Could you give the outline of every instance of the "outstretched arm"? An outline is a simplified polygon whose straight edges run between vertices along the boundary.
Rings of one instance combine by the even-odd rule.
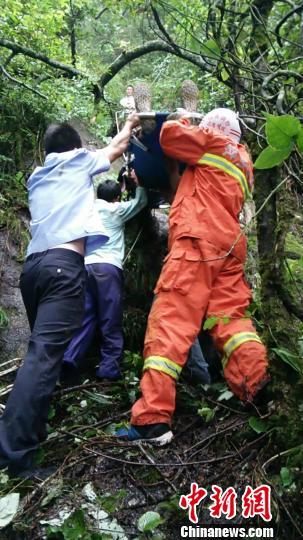
[[[113,138],[109,145],[102,150],[108,158],[110,162],[112,162],[119,157],[126,151],[131,134],[132,129],[138,125],[140,121],[136,114],[131,114],[127,119],[125,124],[121,131]]]
[[[132,200],[118,203],[118,213],[123,223],[127,222],[130,219],[140,212],[147,204],[147,193],[145,188],[141,187],[138,178],[133,168],[130,174],[131,178],[136,186],[136,191],[135,196]]]
[[[205,150],[206,144],[209,137],[205,131],[198,127],[190,125],[183,119],[177,121],[175,120],[168,121],[163,124],[160,137],[160,144],[165,154],[170,157],[193,166],[198,162]]]

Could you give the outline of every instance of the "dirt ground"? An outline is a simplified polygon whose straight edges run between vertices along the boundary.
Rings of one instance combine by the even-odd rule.
[[[39,466],[53,469],[52,475],[47,480],[10,480],[0,477],[2,493],[19,492],[21,497],[19,511],[13,522],[0,533],[1,540],[31,540],[47,538],[86,539],[123,539],[148,538],[173,540],[181,537],[181,526],[190,524],[187,512],[179,508],[179,497],[189,493],[192,481],[209,491],[208,495],[197,508],[199,525],[269,525],[260,518],[248,521],[241,516],[241,497],[247,485],[255,487],[265,483],[272,486],[272,508],[276,539],[285,538],[296,540],[300,538],[299,512],[291,494],[281,497],[278,483],[272,480],[284,461],[280,455],[274,456],[275,449],[272,443],[272,430],[266,428],[266,420],[270,414],[268,406],[247,408],[230,396],[223,383],[216,383],[212,389],[192,386],[184,382],[178,385],[178,402],[173,428],[175,435],[173,442],[165,448],[160,448],[117,441],[111,434],[128,419],[133,388],[139,381],[127,377],[123,382],[113,384],[96,382],[90,372],[77,388],[58,387],[54,396],[49,419],[49,437],[38,453]],[[237,496],[237,513],[232,522],[227,520],[223,513],[220,519],[210,517],[210,494],[214,484],[224,489],[233,487]],[[152,532],[137,530],[140,517],[150,511],[158,513],[161,521]]]

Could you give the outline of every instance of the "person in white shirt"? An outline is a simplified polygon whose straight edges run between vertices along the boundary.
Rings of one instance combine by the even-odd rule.
[[[124,111],[128,114],[132,113],[136,111],[136,108],[134,96],[134,88],[132,85],[128,85],[126,89],[126,94],[120,101],[120,105],[123,107]]]
[[[122,317],[123,313],[122,301],[123,291],[123,262],[125,250],[124,229],[125,223],[146,206],[147,202],[146,190],[138,185],[137,178],[133,171],[132,177],[137,186],[134,198],[129,201],[120,202],[121,186],[118,182],[107,180],[98,185],[95,206],[110,237],[106,244],[102,244],[98,239],[88,238],[86,243],[85,260],[87,275],[85,305],[85,313],[81,328],[73,338],[64,355],[63,374],[67,380],[72,379],[91,342],[98,326],[100,334],[100,362],[96,372],[97,378],[112,380],[121,378],[120,365],[123,349]]]
[[[9,476],[41,477],[41,471],[37,472],[33,464],[35,451],[40,443],[47,438],[47,422],[51,396],[59,377],[64,352],[75,332],[80,328],[84,310],[84,288],[85,284],[84,247],[86,238],[96,238],[101,245],[109,237],[94,207],[94,190],[92,177],[109,169],[111,163],[126,150],[132,129],[140,120],[133,114],[119,133],[106,148],[92,152],[83,148],[81,139],[77,131],[69,124],[52,124],[47,128],[44,140],[46,158],[43,165],[36,168],[28,180],[29,206],[31,217],[31,239],[20,279],[20,287],[31,330],[27,353],[17,375],[4,412],[0,419],[0,469],[8,467]]]

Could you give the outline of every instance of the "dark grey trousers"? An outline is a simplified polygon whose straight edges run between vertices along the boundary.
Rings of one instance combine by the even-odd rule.
[[[26,355],[23,364],[18,371],[13,388],[9,396],[4,413],[0,419],[0,467],[9,466],[13,472],[31,467],[35,451],[39,443],[47,438],[46,427],[51,395],[58,379],[64,353],[74,333],[80,328],[84,312],[85,270],[83,256],[70,250],[57,248],[29,256],[24,264],[20,280],[20,287],[31,330],[31,334]]]

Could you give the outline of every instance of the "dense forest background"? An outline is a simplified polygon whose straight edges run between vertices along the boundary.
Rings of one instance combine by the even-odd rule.
[[[152,91],[154,110],[175,110],[180,104],[180,87],[183,80],[192,79],[199,88],[199,113],[219,106],[233,107],[239,112],[245,137],[255,162],[254,218],[246,227],[249,241],[248,276],[255,297],[250,312],[269,350],[272,380],[265,401],[248,409],[236,401],[218,375],[215,383],[207,389],[181,384],[176,424],[178,437],[175,449],[156,453],[128,450],[106,439],[117,424],[123,420],[137,393],[142,360],[140,355],[149,300],[161,260],[153,267],[153,251],[157,252],[157,235],[150,223],[132,251],[126,266],[125,338],[128,349],[124,361],[126,376],[123,384],[109,387],[98,385],[88,377],[77,391],[59,390],[50,414],[50,439],[39,455],[41,462],[56,462],[59,472],[48,484],[16,483],[0,473],[0,489],[3,494],[18,492],[21,496],[19,513],[0,538],[124,538],[178,538],[180,525],[186,519],[178,509],[177,498],[193,479],[210,486],[214,482],[240,486],[265,482],[272,486],[274,521],[278,538],[298,539],[302,537],[300,497],[303,485],[303,411],[302,384],[303,362],[303,217],[302,208],[303,186],[302,172],[303,132],[303,5],[292,1],[256,0],[252,1],[114,0],[100,2],[96,0],[7,0],[0,8],[0,271],[3,277],[10,258],[18,265],[22,261],[28,240],[28,222],[26,181],[34,166],[44,160],[40,140],[49,121],[75,121],[85,135],[85,141],[104,145],[109,141],[127,84],[148,83]],[[83,486],[92,488],[92,481],[100,507],[108,514],[107,527],[116,527],[116,532],[99,531],[87,519],[81,496]],[[0,283],[0,331],[9,340],[10,328],[16,315],[3,299],[7,292]],[[3,403],[14,373],[3,364],[1,374]],[[145,221],[130,225],[127,241],[130,247]],[[52,525],[40,524],[46,517],[57,515],[63,509],[68,517]],[[137,520],[148,511],[154,512],[149,525],[136,526]],[[229,458],[230,477],[226,478],[226,462]],[[158,464],[162,461],[173,465],[163,469]],[[72,493],[75,499],[72,506],[66,503]],[[16,279],[11,285],[13,292],[17,287]]]

